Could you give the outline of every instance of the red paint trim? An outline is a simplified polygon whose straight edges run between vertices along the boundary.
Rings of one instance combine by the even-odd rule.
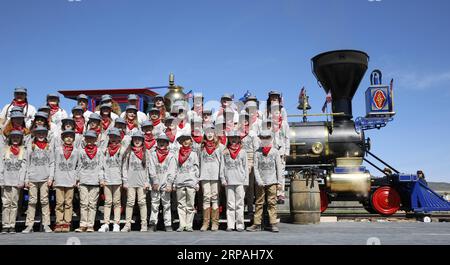
[[[145,95],[151,97],[153,97],[160,94],[154,91],[161,88],[124,88],[114,89],[106,88],[104,89],[100,89],[86,90],[82,89],[78,90],[59,90],[58,92],[65,96],[67,98],[75,99],[80,94],[85,94],[91,97],[100,97],[104,94],[109,94],[114,97],[116,95],[121,96],[125,96],[125,98],[130,94],[136,94]]]

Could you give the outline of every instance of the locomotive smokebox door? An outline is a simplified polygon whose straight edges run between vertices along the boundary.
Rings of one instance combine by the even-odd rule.
[[[366,101],[366,118],[379,117],[391,117],[395,115],[393,108],[393,98],[392,89],[387,85],[382,85],[382,78],[381,71],[377,70],[374,70],[371,75],[371,86],[367,89],[365,93]]]

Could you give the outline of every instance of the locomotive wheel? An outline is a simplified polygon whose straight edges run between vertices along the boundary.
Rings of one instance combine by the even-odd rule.
[[[400,195],[398,193],[395,189],[389,186],[383,186],[377,189],[376,189],[372,196],[371,200],[371,204],[374,210],[378,213],[382,215],[389,216],[395,213],[399,210],[401,201]]]
[[[320,189],[320,209],[322,214],[328,208],[329,202],[328,196],[326,190],[324,189]]]

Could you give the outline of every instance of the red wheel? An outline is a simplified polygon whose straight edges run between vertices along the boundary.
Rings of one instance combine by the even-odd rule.
[[[329,202],[328,197],[326,190],[322,189],[320,189],[320,201],[321,213],[323,213],[328,207]]]
[[[372,205],[375,210],[380,214],[388,216],[394,214],[399,210],[401,201],[400,195],[398,193],[395,189],[389,186],[384,186],[375,190],[372,196]]]

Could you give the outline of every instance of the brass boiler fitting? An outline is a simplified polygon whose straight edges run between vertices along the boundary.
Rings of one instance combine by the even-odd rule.
[[[339,167],[345,168],[347,172],[345,173],[336,173],[332,172],[328,174],[326,183],[327,187],[331,192],[338,193],[354,193],[362,196],[367,197],[370,191],[371,185],[370,174],[367,172],[363,172],[359,171],[359,168],[362,163],[362,157],[351,157],[347,158],[336,158],[336,165]]]

